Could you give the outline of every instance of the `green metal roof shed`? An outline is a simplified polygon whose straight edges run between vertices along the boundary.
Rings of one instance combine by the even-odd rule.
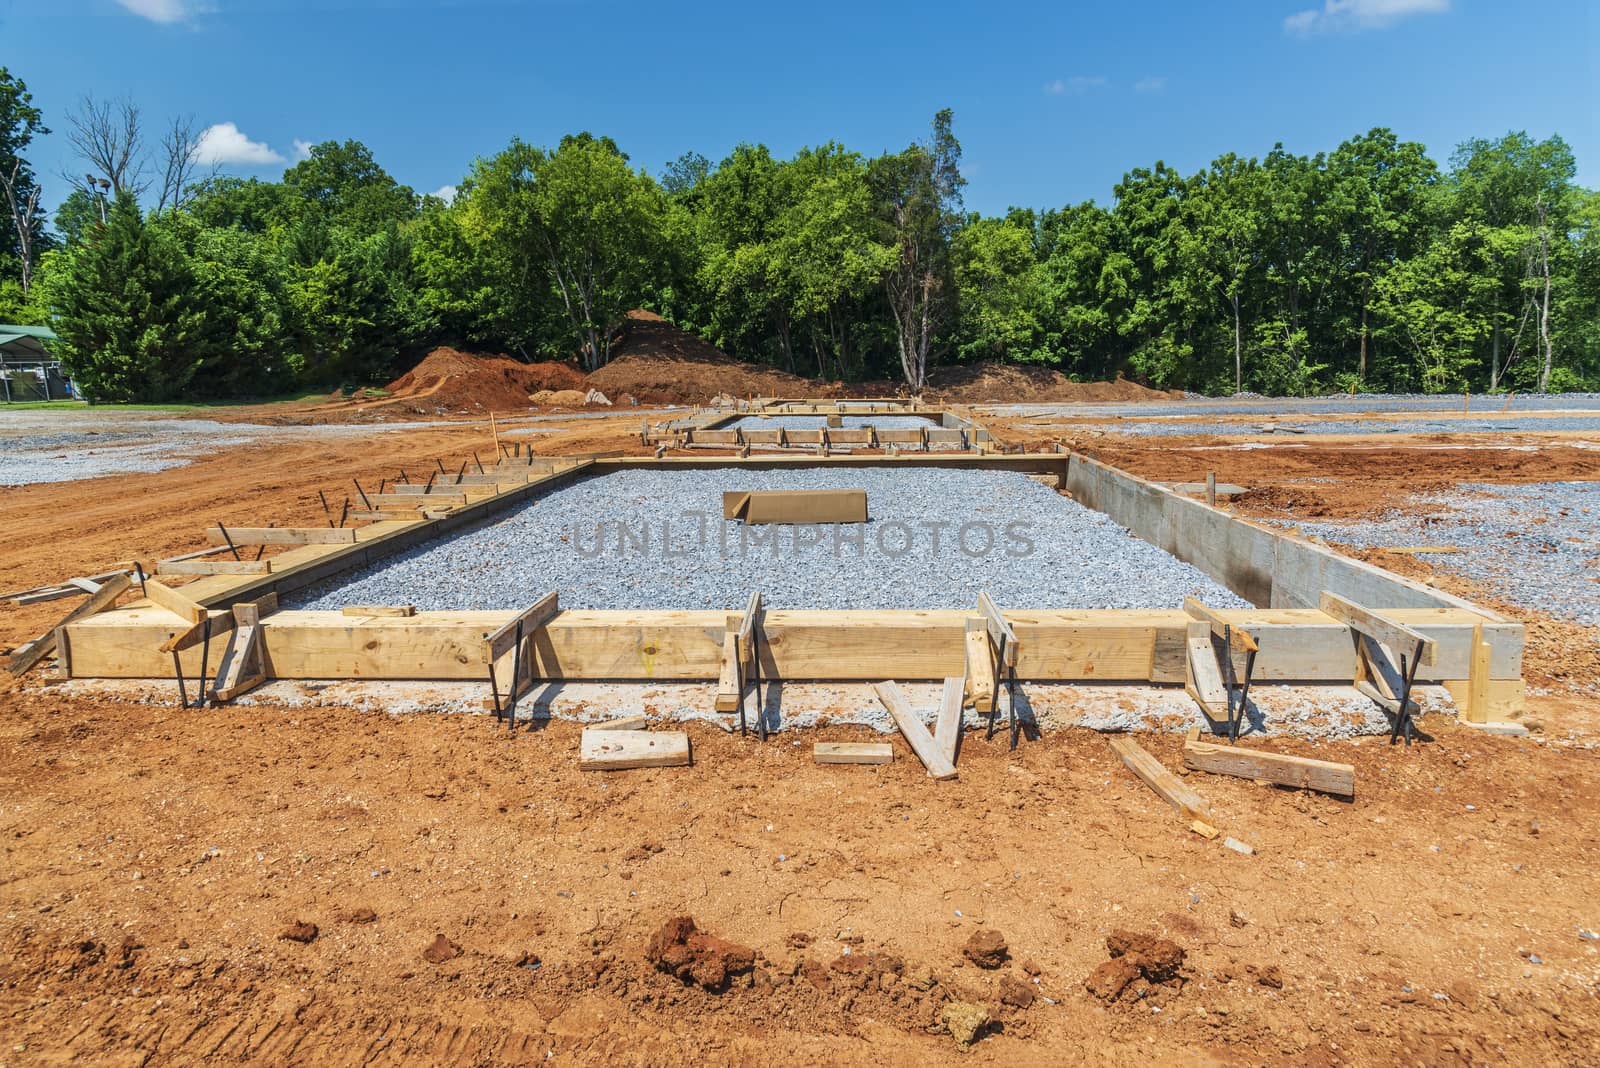
[[[42,327],[0,324],[0,355],[9,361],[18,362],[51,358],[45,342],[57,340],[57,335],[47,328]]]

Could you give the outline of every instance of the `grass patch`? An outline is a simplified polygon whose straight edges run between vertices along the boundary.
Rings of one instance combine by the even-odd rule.
[[[75,411],[156,412],[175,413],[276,404],[294,403],[323,399],[328,395],[323,389],[263,398],[161,403],[100,403],[92,405],[80,400],[20,401],[0,404],[0,411],[15,410],[40,411]]]

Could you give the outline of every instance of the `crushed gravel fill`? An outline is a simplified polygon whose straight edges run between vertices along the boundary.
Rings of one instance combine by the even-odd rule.
[[[746,416],[717,429],[766,430],[817,430],[827,427],[827,416],[817,415],[784,415],[780,416]],[[881,430],[919,429],[929,426],[938,426],[936,422],[923,416],[891,415],[842,415],[840,429],[859,429],[871,427]]]
[[[428,544],[308,588],[293,597],[293,607],[331,610],[354,604],[411,604],[420,609],[508,609],[524,607],[548,590],[559,591],[563,607],[599,609],[737,608],[757,589],[768,607],[839,609],[966,608],[986,589],[1003,608],[1177,608],[1190,595],[1221,608],[1249,605],[1193,567],[1134,536],[1108,519],[1015,472],[870,468],[848,470],[712,471],[628,471],[577,482],[443,541]],[[863,525],[749,526],[721,519],[721,494],[727,490],[835,489],[862,488],[868,495],[870,521]]]

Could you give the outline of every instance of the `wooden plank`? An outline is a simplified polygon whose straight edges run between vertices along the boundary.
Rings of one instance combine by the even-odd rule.
[[[235,624],[229,644],[218,667],[211,698],[217,702],[227,702],[248,690],[266,681],[260,624],[254,606],[235,606],[233,613]]]
[[[436,493],[422,495],[399,493],[365,493],[363,503],[382,509],[391,506],[405,508],[419,506],[442,509],[465,506],[469,497],[464,493]]]
[[[747,652],[747,647],[751,641],[762,610],[762,601],[760,591],[751,592],[744,612],[740,618],[737,629],[737,633],[741,646],[741,652]]]
[[[1186,640],[1188,673],[1185,688],[1212,720],[1227,719],[1228,695],[1213,642],[1213,631],[1206,622],[1197,621],[1189,625]]]
[[[64,635],[63,627],[105,610],[131,585],[131,578],[125,573],[109,579],[84,601],[77,605],[46,632],[9,658],[7,666],[11,673],[19,675],[26,672],[57,647]]]
[[[1200,820],[1210,824],[1215,822],[1208,805],[1203,799],[1163,766],[1160,762],[1130,738],[1122,735],[1108,736],[1108,743],[1130,770],[1165,801],[1191,820]]]
[[[763,491],[726,491],[723,496],[724,519],[739,519],[748,524],[785,524],[864,523],[868,518],[867,493],[862,489],[829,489],[825,490]]]
[[[1355,771],[1352,765],[1274,753],[1228,745],[1216,745],[1201,740],[1199,728],[1194,728],[1189,733],[1183,751],[1185,766],[1191,769],[1273,783],[1277,785],[1313,790],[1345,797],[1353,797]]]
[[[1490,722],[1489,696],[1491,647],[1482,640],[1482,627],[1475,628],[1468,686],[1468,700],[1462,713],[1467,722],[1480,723]]]
[[[963,677],[950,677],[945,679],[940,708],[936,723],[934,738],[939,750],[953,766],[956,760],[961,731],[966,682]]]
[[[929,776],[937,780],[953,779],[957,777],[956,769],[944,755],[925,726],[912,710],[896,684],[892,680],[873,684],[873,688],[879,700],[889,712],[912,749],[923,763]]]
[[[230,537],[234,545],[294,545],[317,544],[350,544],[355,542],[355,532],[352,528],[228,527],[226,539],[220,529],[211,526],[205,533],[209,542],[214,545],[225,545]]]
[[[528,608],[518,613],[496,630],[484,635],[483,663],[493,664],[511,650],[516,641],[517,628],[520,622],[523,640],[529,639],[538,628],[544,625],[559,612],[558,593],[552,590]]]
[[[1217,636],[1229,640],[1233,648],[1246,653],[1260,650],[1256,639],[1241,627],[1232,624],[1220,613],[1192,597],[1186,597],[1183,606],[1185,613],[1195,619],[1206,622]]]
[[[814,743],[814,762],[818,764],[888,764],[892,762],[893,746],[887,743],[829,742]]]
[[[159,649],[162,653],[181,652],[204,643],[206,639],[205,621],[202,621],[174,634],[160,644]],[[238,614],[236,610],[244,606],[236,605],[233,611],[210,612],[210,638],[215,640],[234,628]],[[277,611],[278,605],[277,594],[268,594],[250,603],[258,617]]]
[[[621,770],[637,768],[689,765],[691,761],[688,734],[682,731],[615,730],[587,728],[582,733],[579,770]]]
[[[206,619],[207,609],[186,595],[151,578],[145,583],[144,590],[147,599],[158,606],[177,615],[190,623],[198,623]]]
[[[714,707],[718,713],[730,713],[738,710],[742,700],[742,678],[740,650],[737,629],[729,628],[724,635],[719,673],[718,688]]]
[[[967,693],[975,710],[980,713],[988,713],[994,711],[994,658],[987,627],[987,621],[982,619],[969,619],[966,623],[964,642],[965,657],[964,668],[964,680]]]
[[[985,620],[990,639],[997,651],[1004,644],[1005,648],[1004,667],[1014,667],[1017,661],[1020,643],[1012,626],[986,591],[980,591],[978,598],[978,610]]]
[[[417,610],[411,605],[389,606],[362,605],[342,606],[341,614],[348,616],[369,616],[399,618],[409,618],[414,616]]]
[[[1320,607],[1323,612],[1354,630],[1390,647],[1395,655],[1412,656],[1419,642],[1422,646],[1421,665],[1432,665],[1435,661],[1438,643],[1408,626],[1324,589],[1320,598]]]
[[[238,575],[270,573],[270,560],[249,561],[208,559],[173,560],[158,560],[156,568],[157,575]]]

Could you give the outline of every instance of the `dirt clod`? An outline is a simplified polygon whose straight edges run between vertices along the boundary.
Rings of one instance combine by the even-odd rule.
[[[1085,984],[1090,993],[1106,1001],[1116,1001],[1129,987],[1138,983],[1149,984],[1180,983],[1179,971],[1185,958],[1185,951],[1170,940],[1118,929],[1105,940],[1111,959],[1101,964],[1087,977]]]
[[[646,951],[646,959],[658,969],[673,975],[686,984],[695,984],[709,991],[718,992],[726,989],[730,977],[752,971],[756,957],[752,949],[700,932],[691,916],[679,916],[668,920],[651,939]]]
[[[986,1007],[968,1002],[957,1001],[946,1005],[941,1012],[941,1019],[950,1034],[958,1044],[964,1047],[973,1044],[992,1020]]]
[[[1035,991],[1032,984],[1024,980],[1009,975],[1001,978],[999,985],[1000,1000],[1005,1004],[1020,1009],[1026,1009],[1031,1005],[1035,997]]]
[[[973,933],[963,948],[962,953],[965,958],[981,968],[990,969],[1001,967],[1008,958],[1008,948],[1005,938],[1000,932],[990,929],[983,929]]]
[[[316,924],[298,920],[279,933],[278,937],[279,941],[289,941],[301,944],[308,944],[316,940],[320,931]]]
[[[461,955],[462,951],[461,947],[441,933],[422,951],[423,958],[431,964],[441,964],[452,960]]]

